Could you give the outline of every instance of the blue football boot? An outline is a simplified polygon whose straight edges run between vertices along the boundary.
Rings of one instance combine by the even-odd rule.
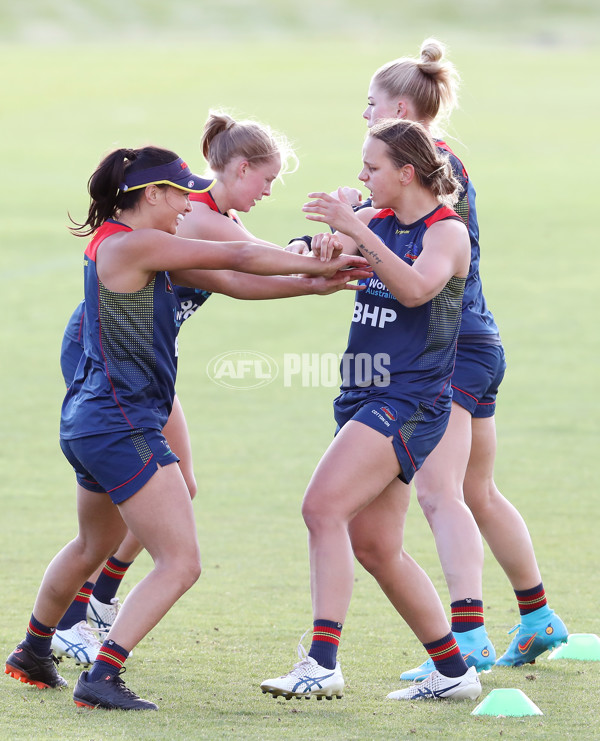
[[[495,650],[487,634],[486,628],[482,625],[474,630],[454,633],[454,635],[465,661],[468,667],[475,666],[477,673],[490,671],[496,662],[496,655]],[[428,658],[424,663],[417,667],[402,673],[400,679],[419,682],[424,680],[435,668],[434,662]]]
[[[547,606],[527,615],[522,616],[523,622],[513,628],[509,633],[519,630],[507,650],[496,662],[497,665],[517,667],[527,663],[534,663],[537,657],[544,652],[552,649],[567,641],[568,631],[561,619]]]

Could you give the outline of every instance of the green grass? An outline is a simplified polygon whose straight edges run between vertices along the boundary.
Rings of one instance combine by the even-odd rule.
[[[565,43],[577,47],[598,42],[598,7],[595,0],[532,0],[526,3],[515,0],[464,0],[460,3],[449,3],[444,0],[421,0],[417,3],[391,3],[386,0],[305,0],[301,3],[290,0],[221,0],[218,4],[207,0],[170,0],[169,4],[156,0],[131,0],[123,4],[104,0],[64,0],[60,4],[50,0],[23,0],[0,5],[0,39],[47,43],[62,43],[80,39],[104,42],[107,38],[121,40],[167,38],[204,45],[208,39],[258,41],[304,34],[311,39],[339,37],[379,40],[386,35],[402,47],[407,35],[415,32],[429,34],[439,29],[464,37],[479,34],[513,42],[542,44],[548,46]]]
[[[75,532],[73,479],[56,443],[63,388],[58,367],[59,344],[66,319],[81,295],[81,242],[67,234],[67,211],[79,219],[86,210],[85,183],[103,153],[111,147],[151,141],[177,150],[196,170],[203,167],[198,144],[208,108],[223,106],[270,123],[294,140],[302,166],[244,221],[258,234],[282,243],[308,230],[299,208],[309,190],[356,182],[365,127],[361,117],[371,71],[389,58],[416,51],[421,39],[433,32],[447,41],[463,77],[462,107],[453,118],[450,141],[465,159],[478,190],[486,295],[501,327],[510,365],[499,403],[497,482],[528,520],[551,604],[575,632],[599,632],[596,522],[600,513],[596,490],[598,335],[595,319],[598,258],[593,222],[600,116],[596,77],[600,56],[593,46],[543,43],[531,32],[526,43],[473,34],[438,19],[433,25],[413,16],[408,33],[376,39],[368,27],[361,36],[310,41],[308,37],[264,40],[238,40],[217,42],[209,33],[192,46],[177,47],[149,23],[138,40],[85,42],[82,33],[65,45],[21,43],[24,28],[37,29],[44,16],[32,13],[29,25],[22,17],[0,54],[4,74],[0,150],[4,176],[0,182],[1,366],[3,409],[0,436],[2,522],[0,654],[7,655],[21,638],[45,564]],[[204,568],[201,580],[136,649],[127,669],[132,688],[160,704],[159,714],[136,715],[76,712],[69,693],[39,692],[4,677],[0,694],[0,737],[19,739],[336,739],[593,738],[600,735],[596,709],[600,678],[598,662],[545,662],[517,670],[498,669],[483,678],[484,690],[518,686],[543,710],[544,716],[521,719],[474,718],[473,703],[425,705],[384,702],[401,670],[422,661],[422,647],[360,568],[340,652],[348,687],[343,702],[274,701],[258,692],[259,681],[292,666],[297,639],[310,624],[306,536],[299,510],[303,490],[332,433],[331,388],[284,387],[281,378],[258,391],[230,391],[214,385],[205,374],[209,359],[229,349],[266,352],[281,365],[285,352],[342,352],[347,330],[350,295],[337,296],[248,304],[215,296],[182,331],[179,391],[189,421],[200,491],[195,504]],[[497,650],[504,650],[518,615],[508,582],[488,553],[484,575],[486,623]],[[432,576],[445,604],[448,598],[431,535],[415,502],[407,526],[407,548]],[[581,3],[566,20],[557,5],[556,39],[575,23],[583,39],[597,17],[576,15]],[[149,570],[149,559],[143,555],[127,574],[123,595]],[[104,9],[113,18],[142,6],[132,3]],[[0,20],[24,11],[26,3],[1,7]],[[68,32],[89,18],[78,10]],[[78,674],[67,662],[64,672],[71,685]],[[241,14],[243,5],[223,4]]]

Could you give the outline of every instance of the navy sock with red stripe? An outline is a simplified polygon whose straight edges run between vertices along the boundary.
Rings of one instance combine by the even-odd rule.
[[[36,655],[41,657],[45,657],[50,655],[52,651],[51,646],[52,638],[56,630],[56,627],[47,626],[39,622],[32,614],[26,633],[25,641],[31,648]]]
[[[102,645],[95,661],[88,674],[88,681],[92,682],[97,681],[102,678],[112,677],[118,675],[128,656],[129,652],[117,644],[112,639],[107,639]]]
[[[483,601],[468,598],[467,599],[456,601],[451,603],[451,629],[453,633],[462,632],[466,632],[480,627],[484,625],[483,607]]]
[[[436,670],[447,677],[455,677],[464,675],[468,668],[462,656],[454,635],[451,632],[439,640],[427,644],[423,644],[434,664]]]
[[[337,652],[342,628],[342,624],[334,621],[322,620],[315,620],[313,624],[313,633],[311,647],[308,655],[316,661],[322,666],[328,669],[335,669],[337,658]]]
[[[58,624],[57,630],[66,630],[78,623],[87,619],[87,609],[94,584],[90,582],[86,582],[82,587]]]
[[[537,586],[527,590],[514,590],[517,599],[520,615],[526,615],[547,605],[547,601],[544,588],[542,582]]]
[[[107,561],[102,571],[99,576],[93,590],[93,595],[96,599],[105,604],[110,604],[112,599],[115,597],[122,580],[126,572],[133,562],[122,562],[111,556]]]

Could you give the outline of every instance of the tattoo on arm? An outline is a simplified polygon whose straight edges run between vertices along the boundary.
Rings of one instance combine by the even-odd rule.
[[[376,264],[380,264],[382,261],[381,257],[375,252],[366,248],[363,244],[359,244],[359,248],[363,253],[368,255],[370,256],[374,259],[375,263]]]

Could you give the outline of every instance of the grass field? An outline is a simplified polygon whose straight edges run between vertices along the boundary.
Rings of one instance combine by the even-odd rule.
[[[63,391],[57,360],[63,328],[81,293],[81,241],[69,236],[67,212],[80,219],[87,209],[85,183],[101,156],[113,146],[136,146],[149,141],[177,150],[196,170],[204,167],[199,151],[200,130],[211,106],[268,122],[292,138],[302,165],[244,220],[251,230],[278,243],[309,230],[299,209],[308,191],[355,183],[365,125],[361,117],[371,72],[387,59],[417,51],[421,40],[432,33],[447,41],[464,80],[460,107],[452,121],[450,144],[464,157],[477,187],[486,295],[501,328],[509,364],[499,403],[497,482],[528,520],[550,601],[574,633],[599,633],[596,523],[600,514],[594,461],[598,444],[598,339],[596,293],[600,271],[594,223],[600,113],[597,79],[600,55],[592,41],[599,22],[592,3],[537,3],[539,23],[530,9],[512,27],[494,2],[487,17],[476,11],[473,28],[441,14],[442,3],[423,3],[437,14],[432,24],[423,13],[407,19],[407,32],[374,34],[370,26],[312,39],[308,20],[298,36],[291,33],[294,15],[275,17],[272,4],[255,4],[272,22],[272,32],[255,41],[256,26],[244,37],[247,4],[223,1],[226,23],[210,18],[197,44],[176,45],[173,27],[157,3],[130,3],[130,39],[124,38],[125,10],[71,2],[72,29],[48,2],[0,7],[2,88],[0,156],[4,175],[0,182],[1,362],[0,482],[2,518],[0,655],[7,655],[21,638],[45,564],[74,533],[73,479],[57,445],[58,417]],[[215,296],[181,332],[179,390],[192,434],[199,491],[195,505],[204,566],[201,580],[136,649],[128,665],[128,681],[136,691],[161,705],[159,714],[77,713],[69,693],[40,692],[4,677],[0,689],[0,739],[294,739],[312,737],[335,739],[598,739],[599,662],[542,661],[519,670],[497,669],[483,678],[484,692],[501,687],[521,687],[545,715],[521,719],[472,718],[473,703],[426,705],[385,702],[401,670],[422,661],[422,648],[360,568],[339,654],[348,686],[342,702],[276,702],[258,691],[260,681],[292,666],[297,640],[311,622],[305,530],[299,511],[304,486],[332,434],[331,387],[284,386],[281,378],[255,391],[233,391],[214,385],[205,373],[208,360],[225,351],[249,350],[268,354],[281,366],[285,353],[342,352],[346,338],[351,296],[246,304]],[[486,620],[495,647],[503,652],[518,616],[510,586],[488,552],[484,576]],[[446,605],[447,594],[430,532],[415,502],[407,526],[407,547],[432,577]],[[127,575],[123,596],[150,568],[142,555]],[[201,4],[176,2],[173,7],[196,23]],[[344,3],[320,3],[329,23]],[[77,671],[66,663],[63,673],[72,687]],[[111,12],[120,22],[114,39],[110,33]],[[358,3],[348,3],[348,14],[362,12]],[[156,23],[142,24],[141,7]],[[311,24],[320,9],[311,2]],[[503,5],[517,14],[518,3]]]

